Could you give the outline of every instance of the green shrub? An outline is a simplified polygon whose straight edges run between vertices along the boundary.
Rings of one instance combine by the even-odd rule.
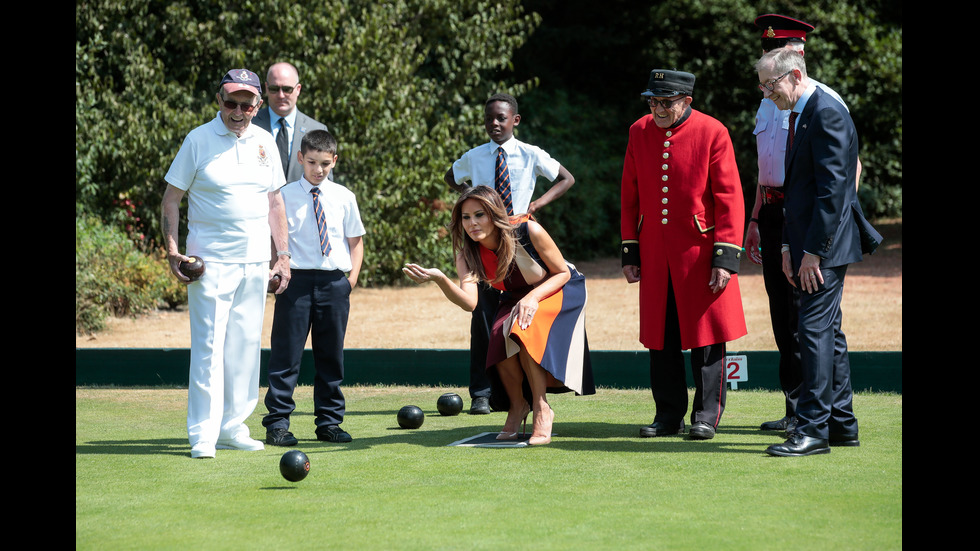
[[[83,214],[76,216],[76,334],[89,333],[103,329],[109,316],[131,316],[147,312],[163,303],[171,307],[186,302],[186,290],[171,275],[161,254],[148,254],[140,250],[131,238],[121,230],[103,223],[97,218]]]

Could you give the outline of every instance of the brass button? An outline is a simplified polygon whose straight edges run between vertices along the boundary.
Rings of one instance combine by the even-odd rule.
[[[670,142],[669,141],[665,141],[664,143],[664,147],[668,147],[670,146]]]
[[[662,192],[666,193],[667,191],[668,193],[668,188],[667,186],[663,186],[662,188]]]
[[[662,166],[662,170],[668,170],[668,164],[666,163],[665,162]]]

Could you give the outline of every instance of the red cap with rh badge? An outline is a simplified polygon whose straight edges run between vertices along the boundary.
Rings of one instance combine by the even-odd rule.
[[[250,92],[257,96],[261,96],[261,83],[258,76],[253,72],[246,69],[234,69],[227,72],[222,79],[219,85],[226,93],[231,93],[242,90]]]

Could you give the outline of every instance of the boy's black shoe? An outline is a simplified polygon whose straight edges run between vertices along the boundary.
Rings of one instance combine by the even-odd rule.
[[[351,435],[336,425],[330,425],[316,431],[317,439],[321,441],[325,441],[341,443],[351,442],[352,438]]]
[[[491,413],[491,409],[488,397],[477,397],[473,399],[469,413],[472,414],[487,414]]]
[[[271,445],[280,446],[293,446],[299,442],[292,433],[286,429],[282,428],[272,428],[267,431],[266,443]]]

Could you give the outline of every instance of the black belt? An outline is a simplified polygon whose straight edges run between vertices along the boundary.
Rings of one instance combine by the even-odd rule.
[[[781,205],[784,201],[784,194],[780,189],[767,186],[760,186],[761,196],[763,204],[768,205]]]

